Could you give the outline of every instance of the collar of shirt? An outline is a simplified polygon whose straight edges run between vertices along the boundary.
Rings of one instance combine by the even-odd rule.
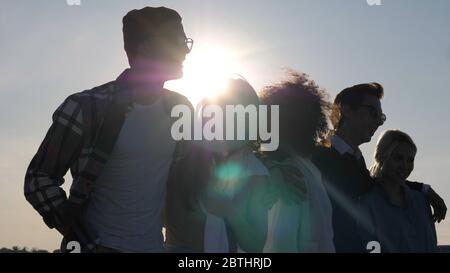
[[[340,137],[337,135],[335,135],[331,137],[331,146],[335,149],[342,155],[346,153],[348,153],[354,156],[358,160],[362,158],[362,154],[360,150],[358,148],[356,151],[347,143]]]
[[[114,103],[121,105],[127,105],[131,110],[135,103],[142,104],[146,105],[151,104],[161,97],[165,90],[163,87],[163,84],[152,81],[147,79],[141,75],[134,72],[128,68],[121,73],[116,80],[118,88],[117,89],[114,96]]]

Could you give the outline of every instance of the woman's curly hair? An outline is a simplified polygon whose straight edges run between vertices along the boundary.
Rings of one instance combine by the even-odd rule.
[[[300,154],[306,155],[311,153],[315,145],[322,142],[327,136],[329,129],[329,114],[331,110],[331,106],[328,93],[317,85],[307,74],[297,72],[290,69],[287,72],[287,79],[276,84],[265,87],[260,94],[262,104],[271,105],[279,105],[280,113],[280,147],[287,145]]]

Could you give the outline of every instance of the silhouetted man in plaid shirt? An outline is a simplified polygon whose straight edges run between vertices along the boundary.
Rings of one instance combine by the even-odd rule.
[[[180,16],[176,11],[162,7],[157,8],[147,7],[142,9],[130,11],[123,19],[124,48],[127,54],[130,66],[115,80],[95,88],[71,95],[54,112],[52,125],[27,170],[24,188],[26,198],[39,213],[50,228],[56,228],[65,238],[61,247],[65,250],[67,241],[79,241],[82,251],[163,252],[162,220],[167,178],[171,165],[181,153],[182,146],[171,137],[171,110],[174,105],[183,104],[192,107],[185,97],[163,88],[165,81],[182,77],[182,64],[192,47],[193,40],[186,38]],[[73,179],[69,197],[60,186],[64,183],[63,177],[70,168]]]

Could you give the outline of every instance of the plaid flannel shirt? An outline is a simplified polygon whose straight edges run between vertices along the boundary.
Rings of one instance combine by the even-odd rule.
[[[53,122],[26,172],[24,187],[25,198],[43,218],[45,223],[51,228],[55,227],[61,222],[56,212],[58,207],[68,200],[75,204],[81,205],[85,204],[96,180],[99,176],[113,148],[124,121],[126,112],[132,108],[132,100],[127,82],[129,71],[125,70],[118,79],[95,88],[71,95],[57,108],[53,115]],[[188,105],[192,110],[191,104],[185,97],[168,90],[163,90],[162,94],[169,116],[173,105],[182,104]],[[68,199],[61,186],[64,182],[63,178],[70,168],[73,179]],[[176,147],[174,159],[182,154],[183,147],[178,142]]]

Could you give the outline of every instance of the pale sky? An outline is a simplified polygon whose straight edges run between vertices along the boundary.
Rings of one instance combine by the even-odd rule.
[[[167,85],[195,100],[213,83],[208,77],[198,77],[200,72],[209,74],[231,72],[241,73],[258,91],[264,86],[280,79],[283,68],[288,67],[307,73],[333,97],[344,88],[358,83],[376,81],[385,86],[385,97],[382,102],[388,120],[377,132],[371,143],[364,145],[363,150],[366,160],[370,166],[375,142],[381,132],[387,129],[400,129],[410,134],[418,146],[415,169],[409,179],[429,183],[450,205],[450,182],[447,174],[450,161],[450,145],[444,143],[450,138],[450,32],[450,0],[382,0],[382,6],[369,6],[365,0],[203,1],[199,0],[157,1],[81,0],[81,6],[69,6],[65,0],[27,1],[23,0],[1,0],[0,19],[0,110],[0,171],[2,175],[0,197],[0,247],[25,246],[54,250],[59,247],[60,236],[53,230],[48,229],[23,196],[23,180],[26,168],[48,129],[53,111],[68,95],[114,80],[127,65],[126,56],[122,48],[121,20],[128,10],[148,6],[165,6],[175,9],[181,14],[187,35],[195,40],[194,48],[186,63],[185,80]],[[439,242],[450,245],[450,219],[437,225]],[[70,185],[71,177],[66,175],[66,188]]]

